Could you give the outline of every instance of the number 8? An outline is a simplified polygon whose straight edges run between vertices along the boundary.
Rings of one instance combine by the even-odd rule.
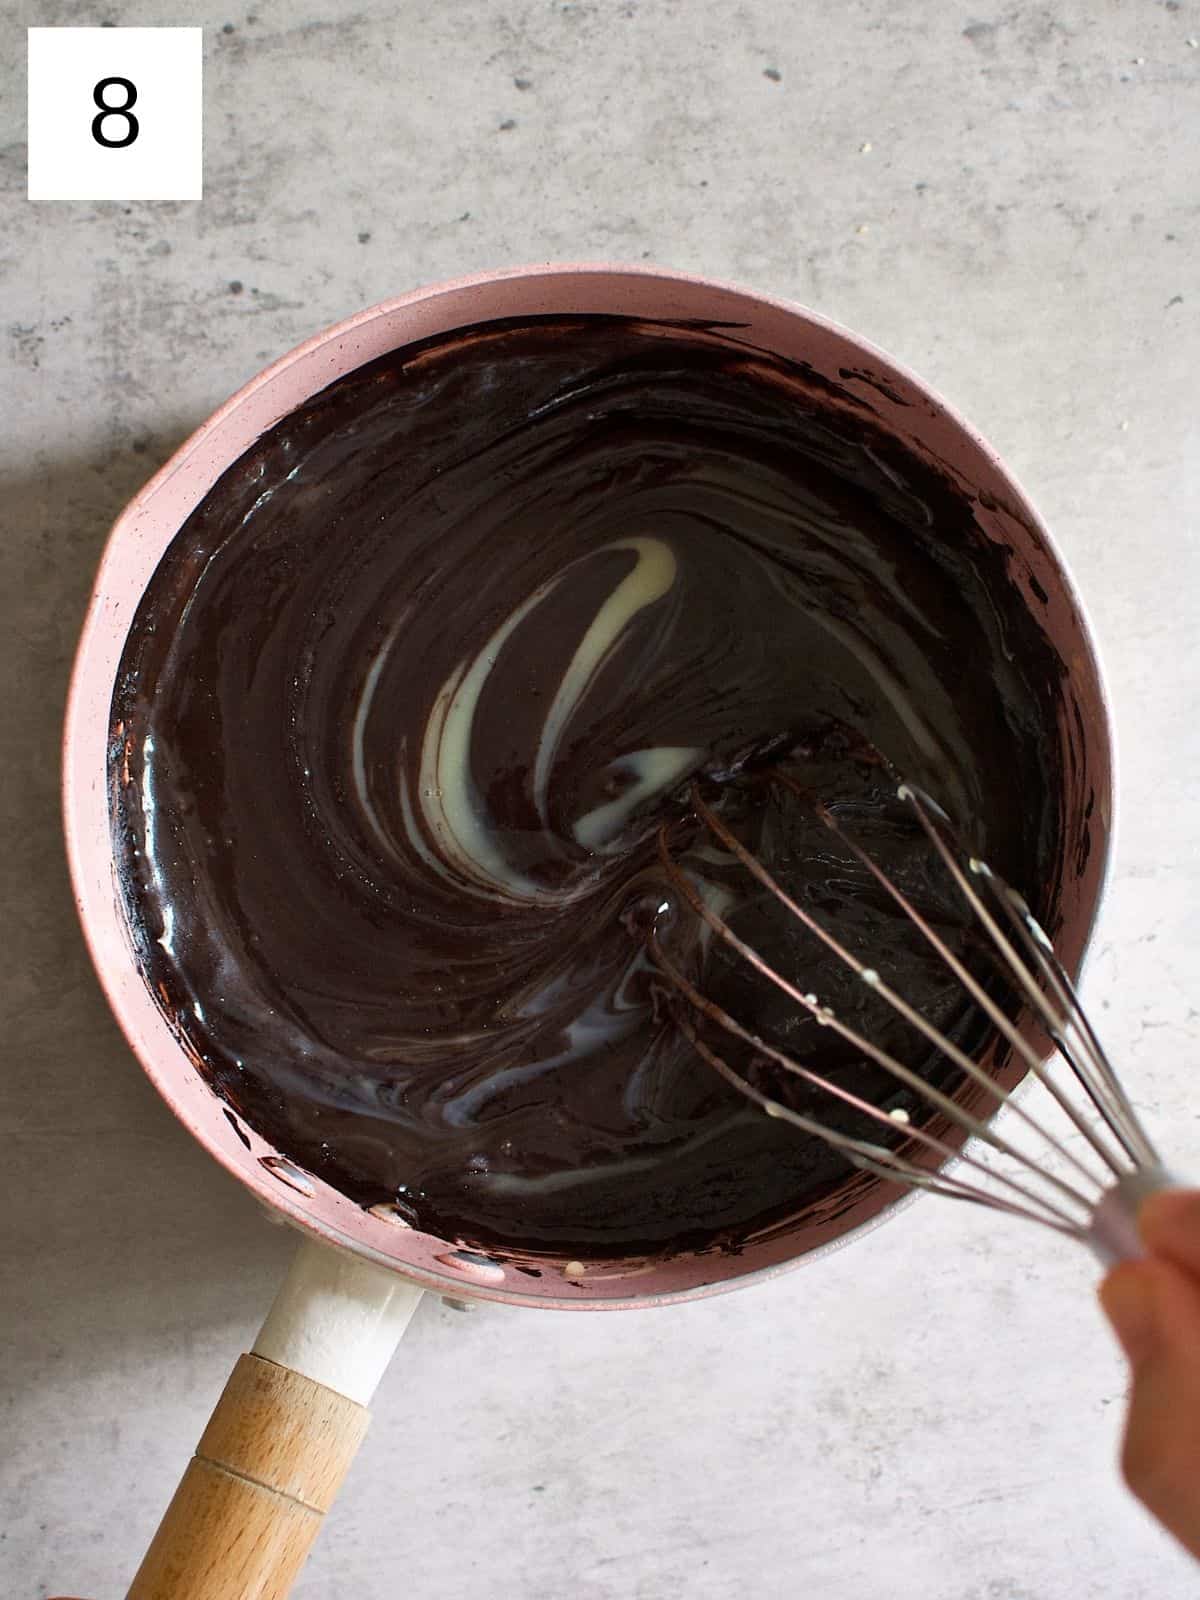
[[[92,138],[104,148],[124,148],[130,145],[137,139],[139,132],[139,122],[131,110],[137,99],[137,89],[129,79],[122,77],[108,77],[98,82],[93,89],[93,102],[100,109],[91,124]],[[113,139],[106,136],[103,131],[103,124],[107,116],[120,116],[126,119],[128,127],[124,137]],[[112,87],[118,87],[126,90],[127,98],[122,106],[108,106],[103,97],[106,90]]]

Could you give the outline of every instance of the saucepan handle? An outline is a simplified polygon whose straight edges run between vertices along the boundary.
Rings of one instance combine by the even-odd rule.
[[[322,1244],[303,1242],[252,1351],[239,1359],[128,1592],[128,1600],[286,1600],[367,1428],[369,1399],[420,1298],[420,1290],[390,1271]]]

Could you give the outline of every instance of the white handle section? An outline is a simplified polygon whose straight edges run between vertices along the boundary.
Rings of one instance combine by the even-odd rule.
[[[422,1290],[391,1270],[309,1238],[303,1239],[253,1346],[253,1353],[308,1377],[362,1405],[368,1405],[421,1298]]]

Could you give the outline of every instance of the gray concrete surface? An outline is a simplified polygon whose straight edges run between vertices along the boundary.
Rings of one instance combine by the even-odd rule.
[[[1087,988],[1118,1062],[1179,1165],[1200,1172],[1200,733],[1195,716],[1200,489],[1195,373],[1200,359],[1199,0],[1062,0],[1050,6],[920,0],[723,4],[715,0],[398,0],[200,12],[174,0],[20,3],[2,24],[0,300],[5,354],[0,463],[0,639],[6,696],[0,1340],[0,1593],[120,1595],[233,1358],[250,1337],[287,1255],[287,1239],[177,1128],[131,1060],[98,993],[73,920],[57,831],[57,742],[65,679],[91,571],[116,510],[184,435],[258,367],[331,319],[426,280],[523,259],[610,257],[710,271],[806,301],[894,351],[955,400],[1004,453],[1047,516],[1089,601],[1111,676],[1120,739],[1123,818],[1115,875]],[[1197,1591],[1197,1573],[1123,1493],[1113,1468],[1125,1377],[1092,1300],[1093,1269],[1080,1253],[1002,1222],[923,1200],[887,1227],[782,1282],[692,1307],[617,1317],[453,1311],[427,1300],[383,1387],[374,1427],[298,1594],[342,1600],[475,1595],[608,1600],[810,1595],[826,1600],[1178,1600]],[[99,22],[205,24],[206,196],[202,204],[29,204],[24,197],[22,25]]]

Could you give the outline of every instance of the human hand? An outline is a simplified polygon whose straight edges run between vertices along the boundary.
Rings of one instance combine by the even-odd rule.
[[[1195,1556],[1200,1558],[1200,1191],[1166,1190],[1151,1196],[1139,1210],[1139,1228],[1149,1256],[1142,1260],[1122,1263],[1109,1272],[1100,1287],[1100,1301],[1131,1365],[1132,1382],[1121,1463],[1126,1483],[1141,1502]]]

